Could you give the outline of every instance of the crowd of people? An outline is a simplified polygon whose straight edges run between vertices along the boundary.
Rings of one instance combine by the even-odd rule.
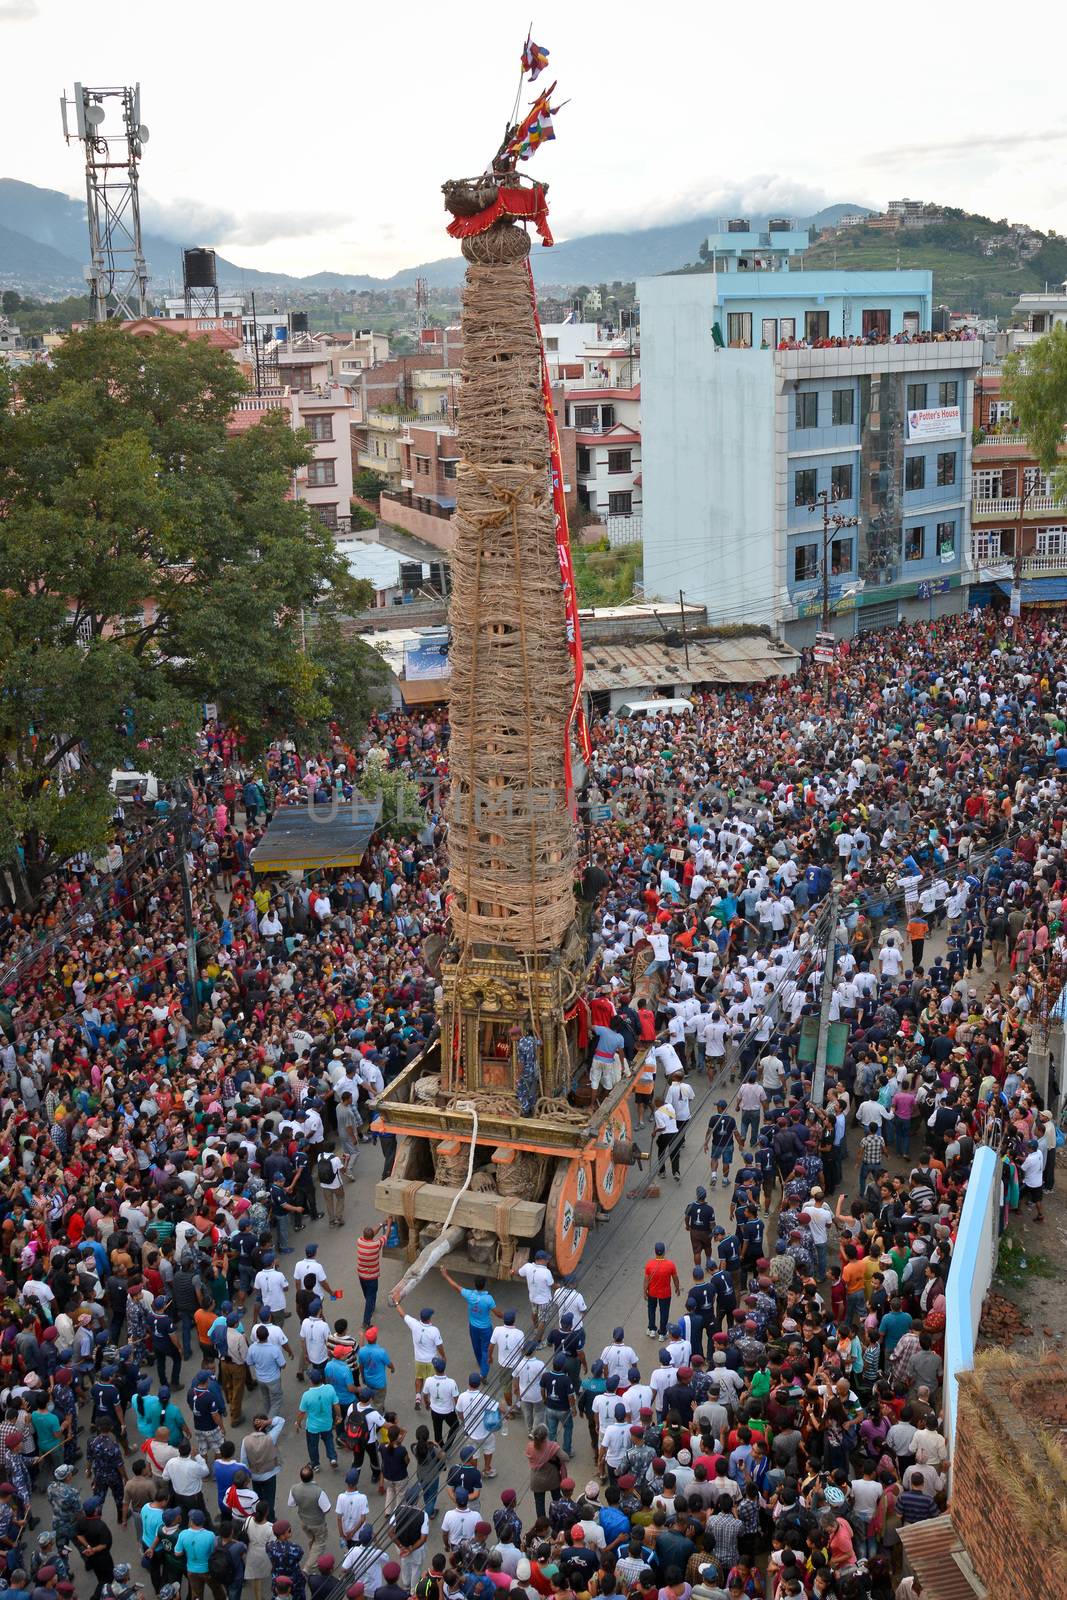
[[[439,805],[447,781],[448,717],[382,713],[354,748],[340,739],[312,758],[281,742],[253,769],[233,731],[208,725],[186,795],[118,808],[108,862],[74,859],[32,910],[0,910],[0,1379],[0,1554],[14,1595],[125,1597],[146,1577],[157,1596],[402,1600],[612,1596],[689,1600],[893,1595],[900,1568],[896,1529],[944,1504],[947,1446],[940,1424],[946,1276],[972,1157],[983,1140],[1001,1151],[1004,1203],[1040,1220],[1055,1173],[1056,1128],[1026,1067],[1029,1032],[1054,999],[1064,956],[1062,842],[1067,690],[1056,624],[976,616],[878,634],[839,647],[835,665],[749,691],[698,695],[676,720],[595,718],[587,800],[613,814],[591,830],[593,961],[586,1007],[589,1072],[633,1075],[636,1118],[662,1180],[700,1178],[673,1221],[693,1256],[680,1266],[666,1241],[631,1275],[649,1310],[644,1362],[632,1327],[595,1330],[577,1285],[555,1285],[546,1260],[525,1268],[534,1318],[501,1311],[485,1284],[465,1285],[475,1369],[452,1373],[435,1315],[378,1296],[389,1221],[351,1218],[360,1306],[345,1317],[317,1249],[318,1227],[346,1222],[346,1186],[372,1137],[388,1171],[391,1139],[371,1132],[374,1098],[433,1035],[438,992],[427,950],[446,931],[447,846],[436,808],[415,835],[376,838],[362,863],[298,885],[256,881],[248,868],[259,837],[278,806],[350,795],[368,761],[399,769]],[[836,949],[829,1016],[846,1027],[842,1061],[816,1093],[806,1038],[819,1008],[827,944]],[[511,1417],[525,1425],[528,1478],[494,1493],[496,1442]],[[185,847],[197,948],[195,984],[188,972],[179,853]],[[287,1488],[278,1442],[287,1428],[306,1446],[307,1462]],[[112,1558],[118,1525],[134,1529],[144,1572]],[[411,1395],[396,1395],[397,1340],[416,1373]],[[294,1363],[303,1387],[288,1416],[281,1375]]]

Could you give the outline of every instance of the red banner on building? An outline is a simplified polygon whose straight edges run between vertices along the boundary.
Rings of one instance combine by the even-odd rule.
[[[566,779],[569,797],[572,789],[569,737],[570,727],[575,726],[580,750],[585,761],[591,760],[592,749],[582,697],[584,669],[575,578],[571,553],[559,435],[552,400],[551,385],[536,305],[536,295],[531,269],[527,260],[533,314],[541,350],[542,389],[550,447],[550,464],[556,543],[564,595],[568,649],[574,666],[574,690],[568,718],[565,742]]]

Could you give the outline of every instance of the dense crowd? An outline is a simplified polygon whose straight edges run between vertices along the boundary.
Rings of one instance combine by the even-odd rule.
[[[1039,1218],[1054,1181],[1056,1130],[1027,1071],[1027,1035],[1055,995],[1064,954],[1062,837],[1067,687],[1058,628],[977,616],[875,635],[840,647],[834,667],[749,691],[699,695],[685,718],[596,719],[587,799],[614,812],[590,832],[594,965],[582,1021],[593,1093],[635,1072],[634,1109],[660,1175],[702,1169],[683,1213],[691,1265],[659,1246],[644,1267],[650,1361],[623,1327],[597,1339],[578,1286],[555,1285],[547,1260],[525,1267],[534,1333],[465,1283],[475,1370],[452,1375],[432,1312],[378,1300],[387,1222],[353,1230],[362,1307],[344,1318],[316,1249],[316,1223],[339,1224],[376,1095],[432,1037],[438,995],[428,950],[446,927],[447,853],[436,810],[416,835],[376,837],[362,863],[301,883],[255,881],[248,868],[259,837],[278,806],[349,796],[368,761],[409,774],[439,806],[447,776],[447,717],[377,716],[356,749],[339,739],[312,758],[283,742],[252,768],[232,731],[208,725],[186,797],[120,807],[108,861],[73,860],[32,912],[0,911],[0,1068],[0,1549],[15,1596],[126,1596],[139,1576],[113,1561],[114,1521],[134,1527],[154,1593],[309,1600],[488,1600],[495,1591],[668,1600],[891,1595],[900,1564],[895,1530],[943,1504],[947,1445],[940,1427],[946,1277],[967,1177],[979,1142],[1001,1151],[1004,1201]],[[818,1011],[827,940],[836,948],[829,1012],[848,1038],[818,1104],[803,1035]],[[279,1485],[283,1371],[293,1362],[304,1385],[290,1423],[304,1438],[308,1462],[287,1491]],[[529,1479],[493,1494],[495,1444],[510,1415],[525,1422]],[[188,978],[179,862],[185,809],[198,978]],[[403,1402],[391,1391],[393,1333],[411,1343],[416,1393]],[[338,1461],[337,1494],[319,1482]]]

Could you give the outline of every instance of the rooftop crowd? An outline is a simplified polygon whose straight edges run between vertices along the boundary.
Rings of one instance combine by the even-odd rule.
[[[1062,914],[1066,680],[1057,617],[1012,624],[981,613],[843,643],[827,675],[805,662],[797,679],[698,697],[676,721],[596,719],[587,798],[614,813],[590,831],[593,965],[582,1023],[592,1093],[632,1073],[639,1135],[665,1188],[662,1246],[621,1267],[648,1305],[644,1359],[634,1329],[605,1325],[537,1259],[525,1270],[535,1333],[465,1283],[475,1367],[451,1370],[433,1314],[378,1297],[387,1224],[362,1216],[352,1232],[362,1306],[342,1317],[316,1247],[321,1227],[339,1225],[378,1093],[432,1038],[437,993],[426,945],[445,931],[448,857],[438,809],[447,783],[447,716],[382,713],[355,747],[339,738],[312,758],[283,743],[253,766],[234,732],[208,724],[191,777],[190,873],[198,955],[195,995],[187,977],[175,800],[119,808],[108,868],[76,858],[32,911],[0,911],[0,1274],[0,1549],[13,1595],[124,1597],[142,1580],[159,1596],[403,1600],[626,1596],[665,1600],[914,1595],[900,1575],[899,1525],[934,1515],[944,1502],[947,1447],[940,1420],[946,1280],[970,1163],[983,1139],[1001,1151],[1004,1208],[1041,1220],[1055,1174],[1056,1129],[1027,1071],[1028,1038],[1055,996],[1065,949]],[[376,839],[361,864],[303,884],[254,881],[249,857],[278,805],[350,794],[367,759],[402,769],[422,785],[432,808],[417,835]],[[818,1008],[827,940],[837,950],[829,1015],[847,1026],[845,1054],[816,1105],[800,1033]],[[527,1470],[496,1490],[495,1444],[510,1414],[525,1423]],[[410,1338],[416,1393],[399,1396],[388,1344]],[[117,1524],[135,1530],[143,1572],[112,1557]],[[307,1465],[282,1477],[280,1438],[306,1445]],[[280,1379],[291,1362],[305,1385],[286,1418]]]

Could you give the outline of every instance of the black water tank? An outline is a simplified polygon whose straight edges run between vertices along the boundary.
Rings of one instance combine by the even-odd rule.
[[[288,313],[289,329],[291,334],[308,333],[308,313],[304,311],[291,311]]]
[[[731,233],[746,232],[750,231],[749,223],[748,219],[742,218],[733,218],[728,221],[727,228],[727,232]]]
[[[768,224],[768,231],[772,233],[792,231],[790,219],[772,218]]]
[[[216,255],[214,250],[205,248],[183,249],[183,284],[185,289],[196,288],[214,288],[216,284]]]

